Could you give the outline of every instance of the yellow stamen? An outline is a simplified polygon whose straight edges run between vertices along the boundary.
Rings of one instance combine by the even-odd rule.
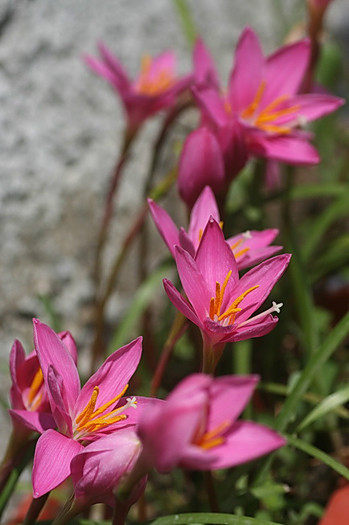
[[[266,81],[262,80],[261,84],[259,86],[253,101],[252,102],[241,114],[242,119],[243,118],[248,118],[252,117],[259,105],[266,87]]]
[[[213,296],[210,300],[210,311],[209,315],[212,320],[214,320],[215,310],[215,299]]]
[[[203,435],[194,443],[202,448],[207,449],[212,448],[221,444],[225,441],[223,437],[220,434],[226,430],[230,425],[230,421],[225,421],[212,430],[203,434]]]
[[[239,246],[243,241],[245,239],[241,238],[232,245],[231,244],[231,249],[233,250]]]
[[[265,108],[261,113],[260,113],[255,122],[257,126],[265,122],[269,122],[281,117],[297,112],[301,108],[298,106],[290,106],[292,107],[285,108],[280,110],[273,113],[268,113]]]
[[[127,389],[129,385],[127,384],[123,390],[119,394],[96,410],[95,409],[97,399],[99,392],[99,387],[97,386],[94,387],[90,400],[86,406],[82,411],[76,418],[77,428],[78,431],[85,430],[90,430],[91,425],[104,426],[111,424],[113,422],[119,421],[121,419],[112,420],[114,419],[105,419],[120,410],[116,409],[104,415],[100,419],[98,416],[105,412],[109,407],[113,405],[123,396]],[[127,416],[117,416],[117,418],[125,419]]]
[[[226,276],[224,281],[222,287],[218,281],[216,283],[216,290],[215,297],[210,298],[210,317],[213,321],[215,316],[219,316],[224,296],[225,290],[232,272],[231,269]]]
[[[203,234],[203,230],[201,227],[199,230],[199,239],[198,239],[200,243]]]
[[[150,75],[151,71],[152,62],[152,58],[148,55],[143,55],[141,62],[141,69],[139,77],[136,86],[136,90],[140,93],[151,96],[161,93],[170,88],[174,81],[172,74],[169,70],[165,69],[160,70],[154,75]]]
[[[232,272],[230,269],[225,279],[222,287],[220,292],[219,301],[216,305],[217,307],[216,313],[219,317],[220,313],[220,311],[222,304],[225,290]],[[215,283],[218,284],[220,283]]]
[[[86,406],[77,417],[76,419],[76,423],[79,424],[81,423],[82,425],[87,421],[89,420],[94,411],[97,399],[99,392],[99,387],[95,386],[92,393],[90,400]]]
[[[235,319],[235,314],[242,310],[240,309],[242,308],[238,308],[239,305],[246,296],[254,290],[258,288],[260,286],[258,285],[254,285],[256,286],[250,288],[241,294],[230,306],[226,312],[221,315],[218,319],[220,321],[228,317],[231,317],[230,322],[231,323],[233,323]]]
[[[39,368],[36,373],[31,384],[28,395],[28,401],[30,405],[31,405],[39,390],[43,382],[43,374],[41,368]]]
[[[242,249],[239,251],[235,253],[234,254],[235,258],[239,258],[240,257],[249,251],[250,249],[251,248],[247,247],[243,249]]]
[[[263,113],[269,113],[272,111],[283,102],[284,102],[290,98],[289,95],[285,95],[287,94],[279,96],[275,99],[263,109]]]

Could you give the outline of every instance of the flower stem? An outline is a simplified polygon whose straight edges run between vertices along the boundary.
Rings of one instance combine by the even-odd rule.
[[[176,343],[180,338],[183,334],[187,327],[186,323],[186,319],[184,315],[178,311],[177,312],[168,337],[163,348],[158,364],[152,379],[150,392],[150,396],[156,396],[157,392],[159,388],[167,365],[171,356],[174,347]]]
[[[112,295],[119,272],[129,250],[140,231],[148,212],[148,205],[144,204],[124,239],[121,250],[115,259],[110,271],[104,291],[101,292],[100,297],[96,299],[94,320],[95,330],[95,335],[92,347],[92,355],[91,370],[94,371],[98,363],[99,359],[103,358],[106,346],[103,335],[105,324],[105,310],[111,295]],[[152,192],[151,196],[155,201],[162,196],[171,186],[175,180],[177,171],[171,170],[167,176],[157,185]]]
[[[210,340],[203,335],[203,351],[202,372],[209,374],[214,374],[216,367],[222,355],[223,351],[225,347],[225,343],[219,343],[215,345],[211,344]]]
[[[136,135],[136,132],[131,132],[130,130],[126,129],[122,148],[120,156],[116,165],[114,171],[106,198],[105,206],[99,233],[98,235],[94,266],[93,276],[97,291],[100,282],[101,262],[101,257],[104,245],[106,241],[114,207],[114,201],[115,195],[122,172],[124,166],[129,156],[130,148]]]
[[[22,525],[31,525],[35,524],[36,521],[48,498],[50,493],[48,492],[39,498],[35,499],[33,498]]]

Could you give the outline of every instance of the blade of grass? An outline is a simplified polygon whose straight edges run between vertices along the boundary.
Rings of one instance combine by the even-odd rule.
[[[212,513],[188,513],[184,514],[176,514],[159,518],[152,522],[151,525],[198,525],[202,524],[223,525],[282,525],[273,522],[242,516],[235,516],[230,514]]]
[[[180,21],[184,35],[185,35],[189,45],[192,48],[196,40],[197,32],[191,11],[188,4],[186,0],[173,0],[173,3]]]
[[[293,436],[288,435],[284,437],[286,437],[289,444],[311,456],[317,459],[331,468],[349,481],[349,469],[343,465],[321,450],[306,442]]]
[[[329,413],[331,411],[347,402],[349,399],[349,387],[346,387],[328,396],[308,414],[298,426],[296,431],[298,432],[318,419]]]

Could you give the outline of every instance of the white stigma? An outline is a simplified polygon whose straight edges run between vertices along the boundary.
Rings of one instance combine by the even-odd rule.
[[[258,319],[267,315],[275,312],[279,314],[283,305],[283,303],[279,303],[277,304],[274,300],[272,303],[272,307],[265,311],[257,315],[252,317],[241,323],[236,326],[239,328],[243,326],[252,322],[254,322]]]
[[[136,397],[133,396],[132,398],[127,398],[127,402],[125,406],[123,408],[125,409],[130,407],[135,408],[137,408],[137,402]]]
[[[252,238],[252,234],[251,234],[250,230],[245,231],[243,234],[242,232],[242,238],[243,236],[244,240],[250,239]]]

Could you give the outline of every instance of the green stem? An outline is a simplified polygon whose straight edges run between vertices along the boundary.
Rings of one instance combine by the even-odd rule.
[[[215,370],[225,348],[225,343],[213,345],[207,337],[202,333],[203,341],[203,353],[202,368],[202,372],[208,374],[214,374]]]
[[[32,458],[35,445],[34,439],[27,448],[21,462],[13,467],[0,494],[0,519],[8,503],[8,502],[14,491],[19,478],[22,472],[31,459]]]

